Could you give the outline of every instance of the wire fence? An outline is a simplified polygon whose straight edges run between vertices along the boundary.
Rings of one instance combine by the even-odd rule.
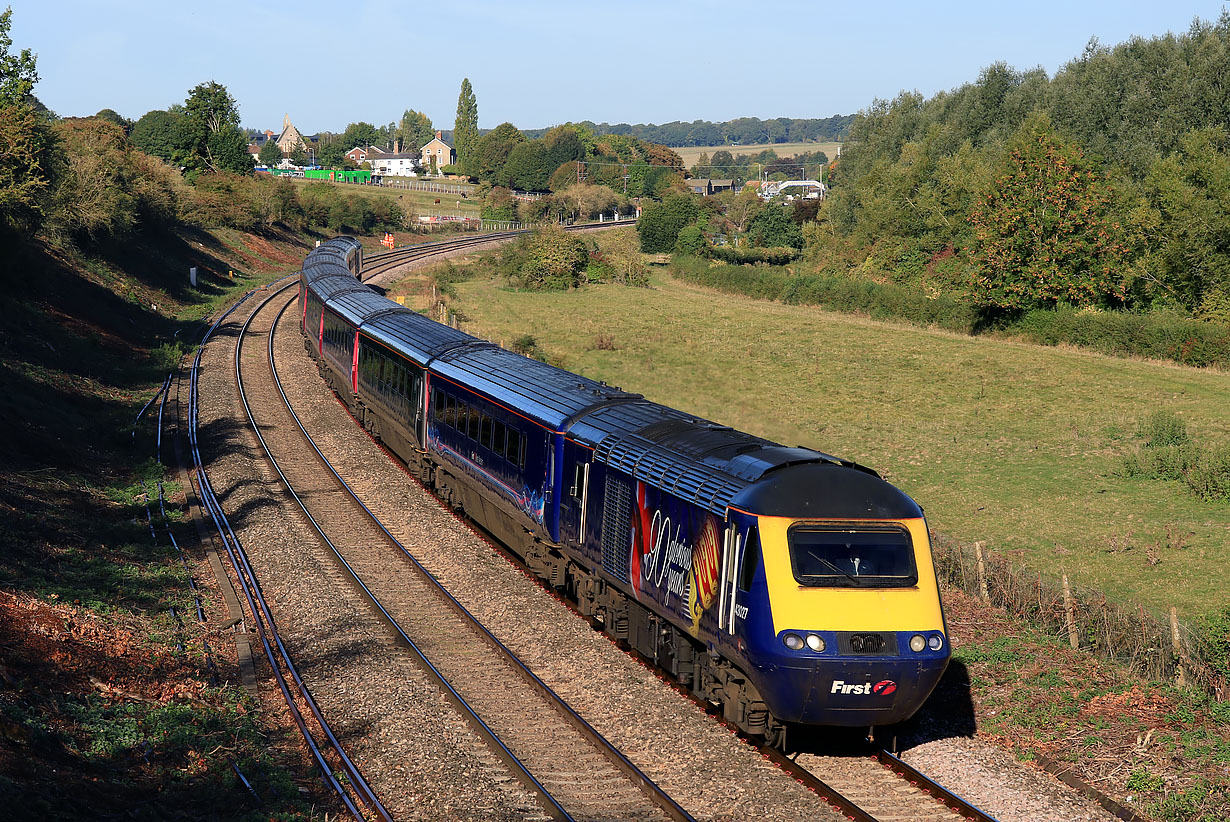
[[[933,547],[936,566],[941,581],[987,603],[1024,618],[1077,648],[1083,648],[1124,665],[1139,676],[1198,688],[1220,700],[1227,697],[1227,672],[1219,670],[1208,656],[1205,644],[1191,627],[1180,622],[1175,607],[1162,619],[1142,606],[1111,601],[1103,592],[1074,583],[1065,575],[1057,578],[1013,566],[1008,560],[985,550],[982,543],[965,544],[933,534]]]
[[[420,181],[413,181],[398,179],[394,180],[384,179],[378,184],[383,187],[442,194],[459,195],[468,195],[474,191],[474,187],[443,183],[436,183]]]

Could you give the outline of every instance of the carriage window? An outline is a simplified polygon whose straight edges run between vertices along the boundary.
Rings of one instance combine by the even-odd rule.
[[[469,406],[468,413],[467,436],[472,440],[476,441],[479,439],[480,413],[477,409]]]
[[[482,445],[488,449],[492,449],[493,425],[493,421],[488,415],[483,414],[481,418],[480,441]]]
[[[506,457],[509,462],[519,467],[524,467],[520,457],[521,451],[521,442],[522,438],[520,432],[509,427],[507,434],[507,440]]]
[[[506,454],[506,434],[507,430],[505,424],[500,421],[495,421],[493,427],[493,441],[490,449],[496,454],[502,457]]]
[[[787,533],[794,577],[801,585],[813,587],[909,587],[917,584],[917,574],[909,533],[902,528],[869,526],[857,528],[826,527],[818,525],[794,525]]]
[[[752,586],[756,570],[761,560],[761,547],[758,533],[756,529],[749,529],[746,539],[739,578],[739,590],[749,591]]]

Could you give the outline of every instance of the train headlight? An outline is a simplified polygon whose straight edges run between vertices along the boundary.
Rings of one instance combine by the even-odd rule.
[[[936,634],[929,637],[928,642],[928,647],[933,651],[939,651],[943,646],[943,636]]]
[[[826,644],[823,638],[815,634],[808,634],[806,638],[806,645],[812,650],[819,653],[824,651],[826,647]]]
[[[801,650],[804,646],[804,639],[796,634],[789,633],[784,635],[783,641],[787,648],[796,651]]]
[[[911,650],[917,653],[923,651],[927,646],[927,639],[922,635],[917,634],[912,636],[909,643]]]

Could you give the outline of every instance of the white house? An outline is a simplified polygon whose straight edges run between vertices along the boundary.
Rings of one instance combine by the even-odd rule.
[[[382,154],[369,157],[373,174],[384,176],[416,176],[419,169],[419,153],[398,153]]]

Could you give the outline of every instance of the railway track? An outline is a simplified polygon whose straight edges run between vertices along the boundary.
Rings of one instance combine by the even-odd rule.
[[[308,550],[328,550],[401,641],[438,679],[450,697],[511,771],[541,800],[545,814],[558,819],[688,820],[692,818],[533,674],[441,586],[360,502],[336,473],[330,473],[278,386],[272,334],[278,317],[293,301],[294,293],[270,297],[241,330],[234,362],[250,422],[282,479],[320,535],[324,547],[304,546]]]
[[[395,248],[386,252],[365,254],[364,259],[363,272],[365,279],[369,280],[376,276],[414,260],[432,256],[448,251],[472,248],[479,248],[491,243],[498,243],[529,233],[530,229],[486,234]],[[602,223],[568,226],[567,231],[577,233],[583,233],[619,227],[626,227],[634,224],[629,222],[621,223]]]
[[[325,783],[339,798],[346,809],[354,818],[392,820],[389,814],[350,758],[317,705],[286,648],[260,586],[252,570],[245,547],[238,538],[213,488],[200,451],[198,419],[199,381],[204,345],[228,316],[252,296],[250,292],[222,315],[205,333],[189,372],[176,380],[177,416],[182,416],[193,469],[192,479],[198,503],[216,527],[212,537],[216,548],[229,557],[240,589],[247,604],[258,639],[275,682],[314,762],[320,769]],[[186,415],[179,407],[178,397],[186,393],[189,399]],[[253,789],[236,765],[235,772],[248,789]],[[161,457],[161,425],[160,421],[158,448]],[[169,394],[169,379],[165,391]]]
[[[235,373],[250,386],[262,385],[250,412],[253,427],[270,446],[288,485],[301,487],[301,502],[324,534],[337,535],[334,559],[338,569],[337,579],[365,580],[376,611],[397,632],[401,646],[423,656],[451,685],[453,702],[469,711],[506,764],[539,797],[544,815],[556,818],[647,819],[692,818],[668,797],[654,798],[655,786],[626,760],[614,761],[571,709],[550,702],[549,689],[506,652],[498,666],[492,663],[496,642],[489,630],[462,626],[465,609],[423,570],[366,509],[320,467],[324,455],[305,451],[305,431],[292,417],[286,399],[262,387],[276,385],[273,340],[275,322],[268,309],[255,312],[236,344]],[[920,820],[947,819],[992,820],[988,815],[951,796],[916,772],[894,777],[883,752],[877,761],[861,757],[811,757],[805,767],[775,751],[762,749],[761,754],[834,807],[843,818],[858,820]],[[413,260],[516,236],[514,232],[409,247],[369,257],[364,274],[376,274]],[[602,796],[593,796],[593,785],[603,785]],[[288,297],[277,301],[278,307],[292,303]],[[510,716],[508,705],[520,706]],[[258,340],[268,341],[262,353]]]

